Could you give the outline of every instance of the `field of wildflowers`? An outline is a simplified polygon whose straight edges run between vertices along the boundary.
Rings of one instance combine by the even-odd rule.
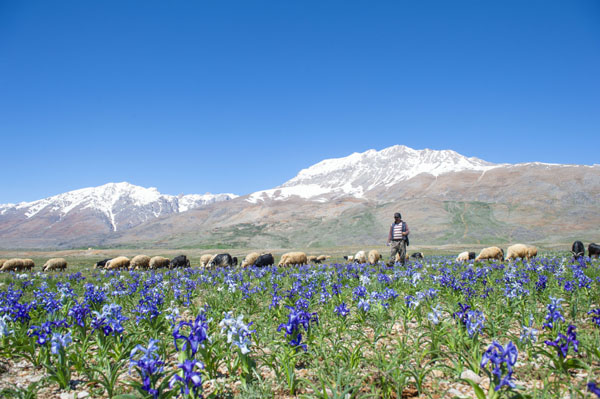
[[[84,270],[61,273],[3,274],[0,280],[0,397],[13,398],[54,397],[165,398],[292,397],[315,398],[448,398],[455,397],[500,398],[522,397],[527,398],[600,397],[600,266],[598,260],[556,254],[525,261],[510,262],[458,263],[445,255],[392,266],[336,263],[285,268],[189,269],[150,271],[116,271]]]

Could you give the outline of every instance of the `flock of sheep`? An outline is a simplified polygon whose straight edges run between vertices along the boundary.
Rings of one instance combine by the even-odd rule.
[[[11,258],[13,259],[0,259],[0,271],[9,271],[32,270],[35,266],[35,262],[31,259]],[[63,258],[52,258],[47,261],[42,268],[43,271],[60,270],[64,270],[67,266],[67,261]]]
[[[501,248],[494,246],[482,249],[478,256],[476,257],[474,252],[469,252],[467,251],[460,253],[456,259],[457,262],[463,262],[471,260],[479,261],[491,259],[500,260],[515,260],[518,258],[529,260],[537,255],[538,251],[537,247],[523,244],[515,244],[507,248],[506,259],[504,256],[504,252]]]
[[[160,256],[151,257],[144,255],[138,255],[130,259],[124,256],[100,260],[93,267],[110,270],[121,269],[138,270],[183,267],[190,267],[190,262],[184,254],[171,259]],[[494,246],[482,249],[478,255],[474,252],[467,251],[460,253],[456,259],[457,262],[465,262],[470,260],[481,261],[490,259],[502,261],[516,260],[518,258],[529,260],[537,255],[538,251],[536,247],[523,244],[515,244],[508,247],[506,256],[501,248]],[[331,257],[327,255],[308,256],[303,252],[288,252],[281,256],[278,266],[300,265],[321,263]],[[221,254],[205,254],[200,257],[200,267],[205,268],[238,266],[238,259],[226,253]],[[32,270],[35,266],[34,261],[30,259],[11,258],[13,259],[0,259],[0,271],[9,271]],[[275,265],[273,254],[253,252],[245,257],[240,267],[257,266],[261,267]],[[383,258],[378,250],[374,249],[368,252],[362,250],[353,255],[344,256],[344,259],[350,262],[376,264]],[[46,261],[42,269],[43,271],[64,270],[68,267],[65,258],[53,258]],[[585,253],[583,243],[576,241],[572,247],[573,256],[579,256]],[[600,252],[600,246],[593,243],[588,248],[589,256],[598,256]],[[410,255],[411,258],[419,259],[424,257],[420,251]],[[402,261],[397,254],[395,261]],[[406,259],[410,258],[407,254]]]

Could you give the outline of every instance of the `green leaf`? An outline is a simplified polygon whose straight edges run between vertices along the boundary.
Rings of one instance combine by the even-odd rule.
[[[588,365],[579,359],[575,358],[570,358],[564,362],[564,367],[567,369],[575,369],[573,368],[588,369]]]

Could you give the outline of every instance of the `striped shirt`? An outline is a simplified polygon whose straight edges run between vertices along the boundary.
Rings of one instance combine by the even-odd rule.
[[[405,222],[401,221],[400,223],[394,223],[391,225],[389,237],[390,240],[400,240],[404,238],[402,234],[403,231],[408,232],[408,229]]]

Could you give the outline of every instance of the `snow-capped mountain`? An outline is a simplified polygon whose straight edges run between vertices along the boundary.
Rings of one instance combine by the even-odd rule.
[[[519,164],[494,164],[475,158],[465,157],[453,151],[416,150],[403,146],[395,146],[378,151],[371,150],[342,158],[325,160],[301,171],[292,179],[275,188],[237,198],[232,194],[174,196],[161,194],[154,188],[144,188],[125,183],[115,183],[73,191],[30,203],[0,205],[0,248],[71,248],[95,246],[119,247],[126,246],[173,248],[200,246],[207,248],[221,248],[224,244],[250,248],[306,248],[380,244],[385,237],[393,213],[399,211],[408,218],[415,244],[471,243],[480,245],[521,242],[571,242],[576,239],[598,242],[600,182],[600,165],[563,165],[534,162]]]
[[[0,218],[20,219],[24,221],[39,218],[52,219],[54,223],[76,215],[92,214],[103,219],[113,232],[132,227],[163,215],[182,212],[216,202],[233,199],[238,196],[233,194],[212,194],[208,193],[203,195],[194,194],[177,196],[162,194],[155,188],[145,188],[125,182],[119,183],[109,183],[101,186],[79,189],[36,201],[11,204],[0,205]]]
[[[474,157],[469,158],[450,150],[417,150],[401,145],[396,145],[379,151],[371,150],[361,153],[354,153],[346,157],[324,160],[306,169],[301,170],[296,177],[273,189],[255,192],[248,197],[247,201],[253,203],[267,199],[281,200],[294,196],[320,201],[325,201],[334,197],[344,196],[363,197],[365,193],[376,188],[389,187],[423,173],[437,176],[447,173],[469,170],[476,171],[485,171],[504,165],[490,163]]]

